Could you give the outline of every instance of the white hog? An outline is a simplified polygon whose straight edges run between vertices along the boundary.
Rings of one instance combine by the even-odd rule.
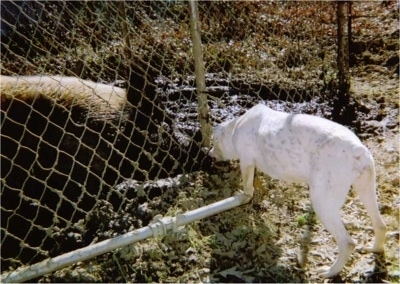
[[[376,193],[374,160],[370,152],[353,132],[341,125],[323,118],[304,114],[290,114],[273,110],[264,105],[260,104],[253,107],[240,117],[223,123],[214,127],[213,144],[210,155],[218,160],[239,159],[244,188],[244,193],[249,201],[253,196],[254,189],[253,184],[255,168],[267,174],[273,178],[287,181],[309,183],[311,201],[315,212],[324,226],[333,236],[339,247],[339,254],[332,267],[319,270],[320,275],[327,278],[335,276],[342,270],[355,246],[353,241],[342,222],[340,212],[350,188],[352,186],[365,206],[372,221],[375,235],[375,241],[371,251],[380,252],[384,250],[386,227],[379,213]]]

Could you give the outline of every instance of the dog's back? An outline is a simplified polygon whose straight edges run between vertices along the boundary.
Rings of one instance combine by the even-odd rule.
[[[304,114],[290,114],[273,110],[264,105],[260,104],[251,109],[238,119],[233,134],[233,143],[240,159],[253,159],[257,168],[274,178],[297,182],[309,182],[316,167],[322,167],[327,170],[332,166],[332,171],[355,170],[357,167],[357,172],[351,178],[355,179],[367,165],[371,163],[371,159],[361,157],[371,156],[368,150],[354,133],[340,124],[322,118]]]

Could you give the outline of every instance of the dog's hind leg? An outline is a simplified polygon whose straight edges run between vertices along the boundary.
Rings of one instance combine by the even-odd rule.
[[[355,245],[344,225],[341,218],[340,211],[343,205],[351,185],[346,186],[339,184],[334,186],[326,180],[326,176],[316,178],[314,182],[310,183],[310,195],[312,204],[315,212],[324,226],[333,236],[339,247],[339,253],[337,258],[333,265],[329,268],[324,268],[317,271],[321,276],[327,278],[333,277],[340,273],[340,272],[346,263],[354,249]]]
[[[379,211],[376,193],[375,174],[374,170],[373,165],[366,169],[356,180],[353,184],[353,188],[357,193],[361,201],[364,205],[370,218],[371,218],[375,235],[375,239],[373,247],[368,250],[375,252],[383,252],[386,232],[386,227],[384,222],[382,219]]]

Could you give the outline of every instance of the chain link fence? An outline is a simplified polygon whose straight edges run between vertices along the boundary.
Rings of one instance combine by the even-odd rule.
[[[209,171],[210,165],[199,123],[189,3],[179,1],[1,1],[1,269],[6,272],[99,241],[99,234],[91,231],[77,232],[79,222],[92,222],[93,227],[103,228],[101,219],[114,214],[121,214],[126,217],[113,227],[118,234],[148,224],[151,218],[142,212],[143,216],[130,216],[138,208],[171,190],[167,185],[172,183],[171,178],[200,171]],[[246,108],[260,101],[273,102],[278,108],[328,116],[327,109],[317,107],[326,104],[335,92],[337,70],[336,57],[336,3],[322,1],[314,2],[268,1],[250,2],[213,1],[198,3],[201,37],[206,74],[205,80],[211,124],[239,115]],[[79,233],[81,238],[70,237]],[[111,237],[104,234],[100,239]]]

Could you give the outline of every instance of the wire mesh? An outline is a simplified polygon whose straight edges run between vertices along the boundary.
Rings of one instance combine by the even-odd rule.
[[[101,220],[117,214],[123,214],[118,232],[140,227],[149,222],[152,216],[129,217],[129,213],[168,191],[169,178],[210,168],[207,153],[201,146],[201,134],[198,119],[188,3],[178,1],[60,1],[1,1],[1,200],[1,269],[7,271],[90,244],[95,238],[106,239],[106,234],[91,232],[84,234],[75,226],[81,222],[89,222],[100,231],[105,225]],[[240,108],[225,108],[226,103],[234,101],[234,105],[244,106],[263,100],[278,100],[290,103],[324,99],[329,95],[336,77],[336,6],[330,2],[312,2],[270,1],[248,2],[212,1],[198,3],[209,104],[213,121],[225,120],[240,114]],[[68,238],[75,233],[82,237]],[[162,180],[163,185],[153,186]]]

